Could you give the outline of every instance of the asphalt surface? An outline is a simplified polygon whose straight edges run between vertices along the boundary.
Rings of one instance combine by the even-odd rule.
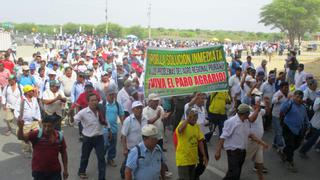
[[[6,131],[4,122],[2,121],[3,113],[0,111],[0,180],[27,180],[32,179],[31,172],[31,159],[26,158],[22,155],[20,143],[15,135],[6,136],[2,134]],[[306,160],[299,157],[296,152],[295,159],[296,166],[298,169],[298,173],[293,173],[287,170],[274,149],[271,148],[266,150],[264,155],[265,165],[270,171],[265,175],[265,179],[285,180],[320,180],[320,153],[315,152],[313,148],[309,153],[310,159]],[[81,144],[78,140],[78,129],[73,127],[64,127],[63,129],[67,144],[68,159],[69,177],[70,180],[78,180],[77,173],[80,164],[81,148]],[[210,160],[206,171],[201,177],[202,180],[216,179],[218,180],[222,178],[227,170],[227,164],[226,153],[223,151],[221,159],[218,161],[214,160],[215,146],[218,140],[218,136],[214,136],[210,143],[208,144]],[[165,153],[170,171],[174,173],[171,179],[177,179],[177,169],[175,165],[175,157],[174,148],[172,142],[172,137],[170,133],[167,133],[168,137],[166,138],[165,147],[168,151]],[[106,179],[111,180],[121,180],[119,170],[123,158],[121,146],[118,136],[117,157],[115,160],[118,166],[114,167],[107,166]],[[249,159],[244,164],[241,176],[241,180],[253,180],[258,178],[253,170],[253,164]],[[92,151],[87,171],[90,180],[96,180],[98,176],[96,156],[94,151]],[[271,144],[273,136],[273,132],[266,132],[264,138],[265,141]]]

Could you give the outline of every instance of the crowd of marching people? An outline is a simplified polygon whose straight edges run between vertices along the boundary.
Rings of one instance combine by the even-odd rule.
[[[205,170],[212,152],[208,152],[207,144],[215,134],[217,126],[220,138],[214,156],[216,160],[220,159],[222,148],[227,152],[228,162],[228,171],[224,179],[239,179],[243,163],[247,159],[252,160],[259,179],[264,179],[263,173],[269,172],[263,161],[263,152],[269,145],[262,140],[265,131],[274,131],[274,139],[272,146],[276,149],[287,168],[293,172],[297,171],[294,162],[294,153],[297,149],[301,157],[308,158],[308,151],[316,144],[316,150],[320,152],[320,145],[317,141],[320,135],[320,94],[317,90],[317,82],[312,75],[304,71],[304,65],[299,63],[295,51],[290,51],[285,62],[285,71],[267,70],[268,60],[262,60],[260,65],[256,67],[251,61],[251,56],[240,56],[242,48],[232,51],[232,60],[229,64],[229,91],[206,93],[197,92],[189,96],[176,96],[163,98],[153,93],[144,98],[144,66],[146,47],[158,47],[173,48],[207,46],[215,43],[204,42],[152,41],[94,38],[77,35],[61,37],[61,42],[49,44],[45,53],[35,52],[30,60],[21,58],[13,59],[10,52],[5,53],[0,62],[0,84],[2,108],[5,114],[4,119],[7,126],[6,135],[15,134],[22,140],[22,151],[26,157],[32,158],[32,176],[36,179],[68,179],[68,165],[67,146],[61,128],[67,125],[79,127],[79,139],[82,143],[80,164],[78,174],[81,179],[89,179],[86,171],[90,155],[94,148],[97,156],[99,180],[106,179],[106,166],[120,167],[120,176],[127,180],[134,179],[145,180],[170,178],[172,174],[166,163],[166,145],[164,140],[167,127],[172,126],[179,180],[197,180]],[[124,160],[122,164],[117,164],[114,157],[118,156],[116,148],[118,143],[122,145]],[[61,167],[58,157],[60,153],[63,167]],[[15,133],[15,121],[19,127]],[[120,142],[117,137],[120,133]]]

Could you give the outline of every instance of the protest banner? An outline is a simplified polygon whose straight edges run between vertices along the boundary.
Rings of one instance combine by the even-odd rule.
[[[205,93],[215,91],[224,91],[228,89],[228,80],[227,65],[223,46],[212,46],[208,47],[179,49],[171,49],[151,48],[147,49],[147,56],[145,64],[145,82],[144,80],[145,98],[151,93],[156,93],[163,97],[183,95],[191,94],[196,91]]]

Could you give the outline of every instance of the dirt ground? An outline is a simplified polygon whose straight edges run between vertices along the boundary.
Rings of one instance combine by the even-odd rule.
[[[305,52],[303,51],[299,57],[298,55],[298,58],[299,62],[305,64],[305,71],[314,75],[317,80],[320,81],[320,51],[314,52]],[[45,53],[45,50],[42,48],[35,49],[31,46],[19,46],[17,49],[17,55],[18,57],[22,57],[26,60],[28,61],[32,58],[32,53],[39,51],[43,54]],[[284,66],[285,60],[287,56],[285,55],[282,56],[274,55],[271,60],[272,61],[267,64],[268,71],[277,68],[277,72],[284,71]],[[267,56],[261,55],[263,56],[253,56],[253,60],[252,60],[256,68],[257,67],[258,67],[263,59],[269,60]],[[242,56],[242,61],[245,61],[246,56],[246,52],[244,52]],[[230,58],[228,58],[228,61],[230,61]]]

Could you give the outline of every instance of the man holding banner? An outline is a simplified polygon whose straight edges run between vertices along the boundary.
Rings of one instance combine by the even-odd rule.
[[[186,160],[180,157],[182,152],[179,150],[182,148],[177,148],[176,155],[178,156],[177,163],[179,173],[179,177],[188,177],[194,179],[199,179],[199,177],[205,170],[209,158],[205,139],[203,135],[207,136],[210,132],[207,125],[206,114],[206,108],[203,106],[206,99],[205,93],[216,91],[228,91],[228,77],[226,61],[224,51],[222,46],[213,46],[215,47],[210,47],[187,49],[148,49],[145,70],[145,80],[144,84],[145,92],[145,97],[148,97],[149,95],[158,94],[162,97],[179,96],[173,98],[185,97],[180,99],[188,102],[186,96],[194,93],[194,96],[192,100],[184,106],[175,107],[175,117],[179,114],[178,108],[184,107],[184,118],[187,119],[188,110],[193,109],[196,113],[196,123],[200,133],[203,138],[199,137],[198,141],[199,145],[197,153],[198,157],[194,157],[194,162],[186,163],[180,163]],[[178,122],[174,123],[179,125],[176,131],[181,140],[187,134],[183,133],[189,120],[185,120],[181,122],[179,117],[174,120]],[[192,170],[191,174],[182,173],[182,168],[186,165],[192,165]],[[189,139],[184,143],[191,143]],[[181,147],[178,142],[177,147]],[[179,128],[183,123],[183,127]],[[190,169],[186,171],[191,171]]]

